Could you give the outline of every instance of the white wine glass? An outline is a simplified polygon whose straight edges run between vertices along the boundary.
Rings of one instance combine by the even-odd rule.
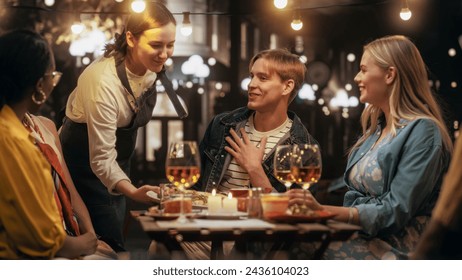
[[[184,192],[186,188],[189,188],[197,182],[200,176],[200,157],[197,143],[194,141],[177,141],[171,143],[168,150],[166,160],[166,177],[174,186],[180,190],[180,214],[177,222],[184,223],[187,221],[184,211]]]
[[[316,144],[298,144],[294,146],[294,154],[296,154],[296,167],[298,170],[296,181],[299,184],[301,184],[304,191],[304,200],[306,203],[306,194],[311,185],[318,182],[321,176],[322,170],[322,160],[319,146]]]
[[[287,191],[289,190],[293,183],[297,182],[296,181],[298,170],[295,164],[295,157],[294,150],[292,145],[277,145],[275,152],[273,165],[275,177],[285,186]]]

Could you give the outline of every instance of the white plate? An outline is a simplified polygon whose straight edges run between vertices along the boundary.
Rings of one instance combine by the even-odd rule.
[[[243,218],[246,218],[248,214],[246,212],[226,213],[208,213],[207,211],[203,211],[203,212],[199,214],[197,218],[208,219],[227,220],[235,220]]]

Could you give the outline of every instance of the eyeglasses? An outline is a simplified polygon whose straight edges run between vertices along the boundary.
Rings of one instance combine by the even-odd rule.
[[[51,76],[52,78],[53,86],[56,86],[59,82],[63,74],[63,73],[58,71],[54,71],[50,73],[45,73],[44,76]]]

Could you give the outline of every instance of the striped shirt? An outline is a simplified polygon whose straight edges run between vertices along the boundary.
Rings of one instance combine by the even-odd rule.
[[[287,117],[286,121],[282,125],[270,131],[264,132],[257,131],[254,126],[253,119],[253,114],[247,121],[245,125],[245,131],[251,141],[255,146],[259,147],[262,138],[267,136],[267,142],[265,148],[265,152],[262,161],[264,161],[269,153],[276,145],[283,136],[290,132],[293,121]],[[236,188],[249,187],[250,178],[248,173],[238,165],[234,158],[233,158],[225,173],[225,174],[218,187],[218,192],[227,194],[230,189]]]

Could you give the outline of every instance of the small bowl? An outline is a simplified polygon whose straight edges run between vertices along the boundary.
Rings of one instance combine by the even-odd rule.
[[[231,188],[229,192],[233,195],[232,196],[236,198],[239,197],[248,197],[249,195],[249,188],[233,188],[232,190]]]
[[[260,198],[263,212],[263,217],[266,218],[270,219],[271,217],[286,214],[286,213],[288,209],[289,200],[289,196],[287,194],[283,193],[271,193],[269,194],[262,194]]]

